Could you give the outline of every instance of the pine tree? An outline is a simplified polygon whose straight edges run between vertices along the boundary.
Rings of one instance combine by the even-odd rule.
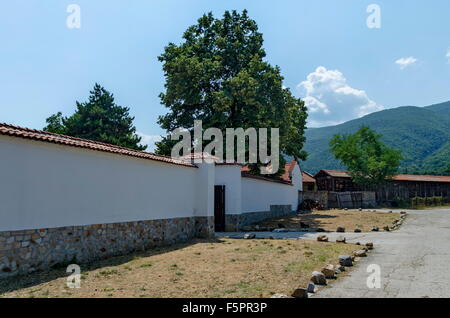
[[[55,133],[64,134],[75,137],[108,143],[137,150],[145,150],[146,146],[139,145],[141,138],[135,134],[136,129],[133,125],[134,117],[129,116],[129,108],[116,105],[114,101],[114,96],[100,85],[96,83],[90,94],[88,102],[81,103],[76,102],[77,108],[76,112],[69,117],[63,117],[60,112],[47,118],[47,125],[44,130]]]

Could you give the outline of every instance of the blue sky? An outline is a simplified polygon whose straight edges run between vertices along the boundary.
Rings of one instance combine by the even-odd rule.
[[[0,11],[0,121],[38,129],[45,125],[45,118],[59,110],[67,116],[75,110],[75,101],[85,101],[94,83],[98,82],[115,95],[118,104],[130,107],[137,129],[149,142],[163,132],[156,123],[158,116],[167,111],[159,102],[158,94],[163,90],[164,80],[158,56],[169,42],[179,43],[183,32],[203,14],[211,11],[218,17],[226,10],[247,8],[250,16],[257,22],[264,37],[268,61],[281,67],[287,85],[296,96],[305,98],[311,109],[309,126],[320,126],[342,122],[381,109],[406,105],[423,106],[450,100],[450,46],[450,0],[413,0],[379,1],[350,0],[286,1],[242,0],[238,1],[154,0],[117,1],[113,0],[28,0],[3,2]],[[67,8],[71,4],[79,4],[81,11],[81,29],[69,29],[66,24]],[[381,10],[381,29],[369,29],[365,23],[369,14],[365,9],[371,4],[378,4]]]

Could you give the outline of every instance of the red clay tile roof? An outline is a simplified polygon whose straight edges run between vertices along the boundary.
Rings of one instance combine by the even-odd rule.
[[[291,175],[296,163],[295,159],[294,161],[285,164],[285,170],[283,174],[278,178],[280,179],[275,179],[268,177],[264,177],[264,178],[273,180],[278,181],[283,181],[283,183],[290,183],[292,182],[291,177]],[[241,171],[244,175],[244,173],[248,174],[248,173],[250,170],[251,169],[247,166],[243,166],[241,167]]]
[[[150,153],[104,143],[63,135],[32,129],[1,123],[0,124],[0,135],[3,135],[51,143],[94,150],[99,151],[113,153],[123,155],[173,164],[189,167],[196,167],[196,166],[188,162],[165,156],[157,155]]]
[[[416,175],[402,174],[398,174],[393,177],[394,180],[399,181],[410,181],[431,182],[450,182],[450,176],[442,176],[422,175]]]
[[[245,178],[249,178],[266,181],[284,184],[288,185],[292,185],[293,184],[289,181],[286,181],[282,179],[276,179],[271,177],[267,177],[256,175],[251,174],[244,171],[241,171],[241,176]]]
[[[302,171],[302,182],[307,183],[315,183],[316,181],[310,174],[304,171]]]
[[[292,172],[294,168],[297,163],[294,159],[292,162],[288,163],[286,163],[284,168],[285,170],[283,174],[283,175],[280,176],[282,180],[289,182],[293,181],[291,180]]]
[[[186,160],[188,161],[196,159],[211,159],[218,162],[219,158],[208,153],[204,152],[197,153],[195,152],[181,157],[179,158],[184,161]]]
[[[329,175],[334,177],[351,178],[350,173],[349,175],[348,171],[343,171],[327,169],[321,169],[316,175],[321,172],[324,172]]]
[[[242,164],[231,162],[216,162],[215,165],[222,166],[242,166]]]
[[[249,172],[250,171],[250,167],[246,166],[242,166],[241,168],[241,172]]]
[[[450,182],[450,176],[444,176],[422,175],[400,174],[393,176],[393,180],[398,181],[402,181],[423,182]],[[347,178],[351,178],[351,177],[348,171],[331,170],[327,169],[319,170],[326,173],[331,176],[336,177]]]
[[[261,176],[256,176],[249,173],[250,169],[248,166],[242,166],[241,169],[241,175],[244,177],[258,179],[262,180],[275,182],[292,185],[291,174],[295,166],[296,162],[297,161],[293,161],[285,164],[285,172],[278,178],[267,177]]]
[[[222,166],[242,166],[242,164],[235,162],[231,162],[221,161],[219,157],[211,155],[211,154],[205,152],[197,153],[196,154],[195,152],[188,155],[182,156],[179,159],[183,161],[192,162],[196,163],[195,160],[198,159],[202,159],[202,162],[208,160],[208,159],[212,160],[215,164],[215,165]]]

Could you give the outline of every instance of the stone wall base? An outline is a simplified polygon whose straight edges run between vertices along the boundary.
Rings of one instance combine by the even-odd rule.
[[[298,212],[292,211],[291,205],[270,205],[270,211],[254,212],[245,213],[239,214],[225,214],[225,230],[229,232],[239,231],[245,226],[253,224],[267,219],[286,216],[294,215]]]
[[[214,217],[187,217],[179,218],[105,224],[98,224],[82,226],[73,226],[15,231],[0,232],[0,278],[20,274],[24,274],[39,270],[48,269],[58,264],[73,263],[82,263],[112,256],[121,255],[140,250],[187,241],[196,237],[205,238],[214,236]]]

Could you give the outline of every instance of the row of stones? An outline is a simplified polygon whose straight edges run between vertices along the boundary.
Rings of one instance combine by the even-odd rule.
[[[325,266],[319,271],[312,271],[310,282],[306,288],[299,288],[295,289],[291,295],[291,297],[296,298],[308,298],[308,295],[317,291],[316,286],[323,286],[327,285],[327,279],[336,279],[338,275],[346,270],[346,267],[350,267],[353,266],[354,262],[359,260],[362,257],[366,257],[368,252],[373,249],[374,246],[372,242],[367,243],[359,250],[354,251],[351,255],[339,255],[338,260],[339,263],[337,265],[329,264]],[[275,294],[271,297],[276,298],[288,298],[288,296],[284,294]],[[345,238],[342,240],[336,240],[337,243],[345,243]],[[326,242],[329,240],[322,240],[318,239],[318,241],[322,242]],[[361,245],[358,242],[357,245]]]
[[[84,262],[115,255],[122,255],[137,250],[186,241],[194,237],[209,237],[213,232],[213,219],[205,217],[180,218],[90,225],[15,231],[0,232],[0,277],[9,276],[20,273],[27,273],[47,269],[58,264],[69,262]]]

